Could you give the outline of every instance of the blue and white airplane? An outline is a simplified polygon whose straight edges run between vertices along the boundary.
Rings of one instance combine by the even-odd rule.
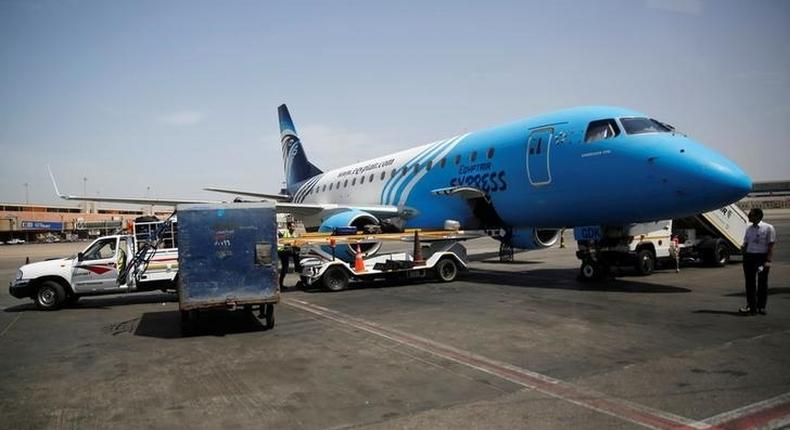
[[[617,107],[584,107],[568,109],[457,136],[325,172],[309,161],[286,105],[278,108],[286,187],[279,195],[215,188],[208,190],[275,200],[279,211],[299,215],[308,229],[326,231],[342,226],[381,225],[386,231],[410,228],[439,229],[449,220],[457,221],[463,230],[498,229],[506,233],[497,238],[519,249],[535,249],[554,245],[561,228],[591,225],[619,224],[669,219],[709,211],[737,201],[751,191],[751,180],[740,167],[722,155],[698,143],[668,125],[641,113]],[[66,199],[171,205],[182,203],[214,203],[202,200],[98,198],[60,195]]]

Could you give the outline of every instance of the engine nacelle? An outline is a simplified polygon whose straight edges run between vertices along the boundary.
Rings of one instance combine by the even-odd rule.
[[[333,232],[336,228],[349,226],[355,227],[357,231],[364,231],[365,227],[371,225],[380,225],[380,221],[372,215],[366,212],[358,210],[350,210],[334,214],[323,220],[318,230],[320,232]],[[347,261],[353,261],[356,253],[356,246],[349,245],[337,246],[336,253],[337,257]],[[365,257],[372,256],[376,254],[381,247],[381,242],[360,244],[360,249]],[[324,247],[326,251],[329,252],[328,247]]]
[[[513,248],[530,250],[547,248],[552,246],[559,240],[560,236],[561,230],[557,229],[516,228],[514,228],[511,239],[511,244]]]

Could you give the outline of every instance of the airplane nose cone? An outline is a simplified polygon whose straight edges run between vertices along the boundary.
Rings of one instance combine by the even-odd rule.
[[[689,148],[686,154],[680,154],[683,159],[684,180],[682,186],[690,193],[698,196],[700,202],[711,208],[721,207],[739,200],[752,191],[752,180],[740,167],[722,155],[716,152],[703,147]]]

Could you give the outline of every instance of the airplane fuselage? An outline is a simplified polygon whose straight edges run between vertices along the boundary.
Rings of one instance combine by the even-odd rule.
[[[461,196],[433,193],[437,189],[466,187],[481,191],[493,210],[484,223],[500,222],[503,226],[519,227],[556,228],[595,224],[608,224],[666,219],[715,209],[740,198],[751,190],[751,180],[738,166],[718,153],[673,130],[641,113],[615,107],[586,107],[566,110],[461,135],[325,172],[301,183],[293,196],[294,203],[340,204],[349,206],[390,205],[401,208],[403,227],[441,228],[447,219],[460,221],[464,228],[480,226],[481,211]]]

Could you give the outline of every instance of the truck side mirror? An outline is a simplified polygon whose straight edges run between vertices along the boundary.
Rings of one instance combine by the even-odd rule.
[[[79,261],[83,261],[84,257],[84,256],[83,252],[78,252],[77,256],[77,260]]]

